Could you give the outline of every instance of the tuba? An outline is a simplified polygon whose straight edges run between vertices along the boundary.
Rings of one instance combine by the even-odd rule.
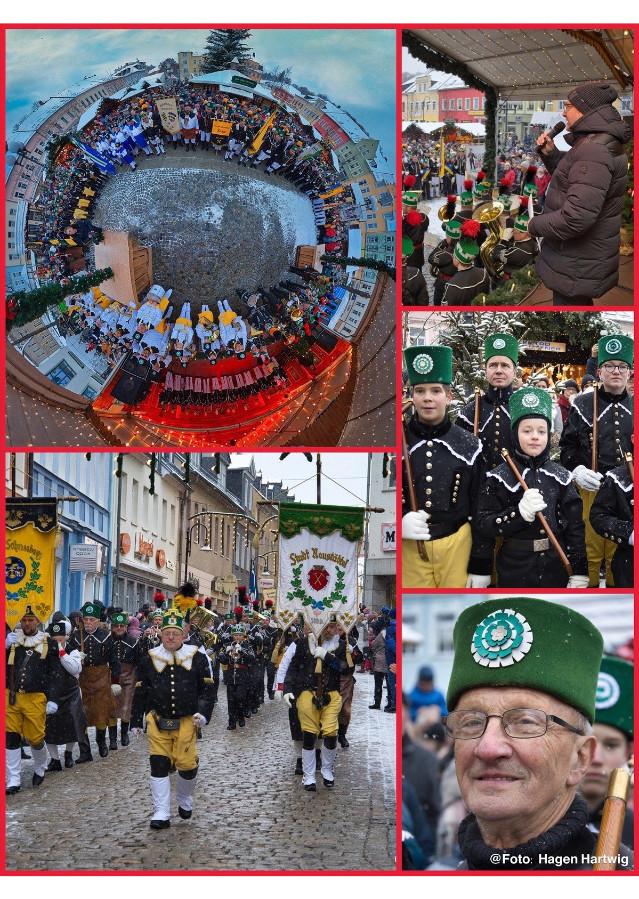
[[[493,200],[489,200],[478,205],[472,212],[472,219],[488,226],[490,234],[480,247],[480,256],[486,270],[493,279],[502,280],[504,269],[503,263],[492,256],[501,238],[501,227],[498,220],[504,211],[503,203]]]
[[[198,606],[191,613],[189,620],[191,628],[195,629],[197,636],[201,639],[205,649],[210,650],[215,646],[218,640],[218,635],[210,629],[217,624],[218,616],[214,613],[202,606]]]

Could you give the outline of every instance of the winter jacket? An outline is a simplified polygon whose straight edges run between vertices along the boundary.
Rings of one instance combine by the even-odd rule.
[[[377,673],[387,673],[386,652],[386,642],[384,632],[380,631],[372,642],[371,647],[373,666],[373,671]]]
[[[530,220],[529,234],[544,238],[536,269],[546,287],[569,297],[600,297],[618,283],[618,273],[621,219],[623,200],[627,185],[627,158],[622,147],[629,140],[629,129],[616,110],[608,105],[588,113],[578,120],[565,139],[572,147],[566,154],[555,148],[550,154],[543,154],[544,163],[553,176],[547,191],[544,212]]]

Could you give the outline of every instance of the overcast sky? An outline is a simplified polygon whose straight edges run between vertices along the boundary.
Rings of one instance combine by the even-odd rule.
[[[336,29],[253,29],[249,44],[265,69],[292,67],[292,80],[328,96],[355,116],[372,135],[380,139],[386,156],[392,161],[394,157],[395,59],[395,36],[392,30]],[[67,88],[87,75],[107,75],[115,66],[137,59],[156,64],[168,57],[176,58],[179,50],[203,51],[208,30],[170,29],[12,29],[7,30],[7,133],[36,100],[48,98]]]
[[[368,453],[322,453],[322,503],[334,505],[366,505]],[[311,464],[301,452],[293,452],[283,461],[279,462],[279,454],[269,453],[247,454],[232,454],[233,466],[248,466],[253,457],[257,471],[261,471],[265,480],[283,482],[285,486],[291,488],[306,478],[312,478],[309,482],[293,491],[296,501],[316,503],[316,453]],[[328,476],[343,485],[346,491],[323,476]],[[355,493],[359,500],[345,491]]]

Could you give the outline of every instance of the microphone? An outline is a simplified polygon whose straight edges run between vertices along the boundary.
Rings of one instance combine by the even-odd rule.
[[[557,135],[565,129],[565,123],[562,121],[558,121],[549,132],[545,132],[546,139],[550,140],[554,140]],[[543,156],[543,148],[546,142],[544,141],[543,145],[537,147],[537,152]]]

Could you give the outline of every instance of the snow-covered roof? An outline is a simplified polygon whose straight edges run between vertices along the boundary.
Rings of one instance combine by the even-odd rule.
[[[433,71],[418,74],[411,77],[402,83],[402,93],[414,93],[418,91],[417,80],[427,74],[431,76],[431,84],[429,88],[424,87],[422,90],[436,91],[440,90],[449,89],[461,88],[466,86],[462,79],[457,76],[450,74]]]
[[[119,101],[123,100],[136,95],[147,89],[164,86],[164,75],[161,73],[157,75],[143,77],[133,84],[120,90],[110,96],[109,99]]]
[[[101,85],[113,76],[108,73],[101,76],[94,75],[83,79],[73,84],[69,88],[59,91],[57,97],[50,97],[38,105],[33,111],[29,113],[12,128],[14,132],[33,134],[36,130],[61,108],[70,102],[79,95],[89,90],[93,87]]]
[[[77,129],[81,130],[89,124],[97,115],[104,98],[99,98],[87,108],[79,119]]]
[[[444,127],[446,123],[438,122],[403,121],[402,126],[403,132],[411,125],[415,126],[426,134],[431,134],[438,131]],[[485,137],[485,125],[477,122],[454,122],[456,128],[461,131],[465,131],[475,137]]]
[[[195,84],[214,84],[219,85],[224,92],[236,94],[247,98],[251,98],[256,94],[273,98],[268,89],[262,88],[256,84],[252,87],[242,82],[248,80],[254,83],[255,79],[250,78],[237,70],[221,70],[213,72],[190,76],[189,82]]]

